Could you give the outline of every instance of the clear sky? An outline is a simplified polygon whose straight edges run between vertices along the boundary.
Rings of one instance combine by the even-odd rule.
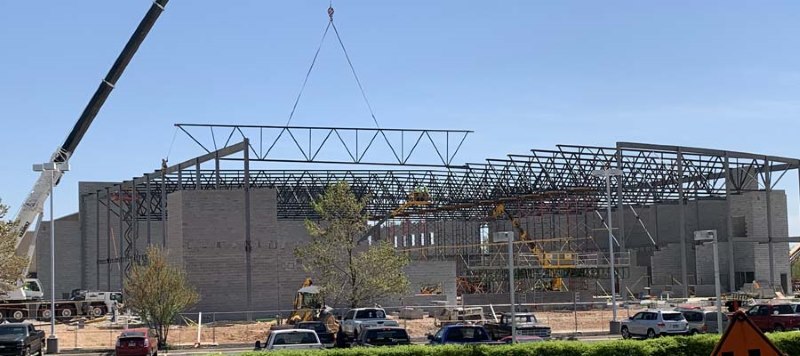
[[[474,162],[560,143],[611,146],[617,141],[635,141],[736,150],[795,157],[800,156],[797,136],[800,129],[800,1],[344,1],[334,1],[336,21],[382,127],[475,129],[457,161]],[[172,0],[113,92],[72,159],[72,168],[56,191],[57,216],[77,211],[77,181],[120,181],[156,169],[169,150],[177,122],[284,125],[327,20],[328,1],[248,1]],[[149,0],[107,1],[0,1],[0,149],[3,153],[0,197],[15,213],[36,178],[30,164],[44,162],[60,144],[150,4]],[[373,126],[341,52],[329,36],[292,125]],[[785,177],[780,187],[788,190],[792,234],[798,234],[798,176]],[[171,163],[202,153],[181,137],[172,148]]]

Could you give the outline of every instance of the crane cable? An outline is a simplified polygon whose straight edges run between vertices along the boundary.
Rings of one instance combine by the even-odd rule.
[[[310,66],[307,72],[300,90],[297,96],[287,121],[286,126],[289,126],[296,110],[297,106],[306,86],[308,80],[313,69],[324,41],[330,28],[333,28],[335,34],[346,59],[366,105],[369,111],[371,117],[377,128],[381,128],[377,120],[372,106],[367,97],[365,91],[347,51],[345,46],[333,20],[334,10],[331,3],[327,11],[329,18],[328,23],[324,31],[318,47],[315,53]]]

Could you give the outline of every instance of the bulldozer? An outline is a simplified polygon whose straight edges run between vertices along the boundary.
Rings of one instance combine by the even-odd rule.
[[[310,278],[306,278],[302,286],[297,292],[294,299],[292,312],[283,324],[272,325],[271,330],[280,329],[291,328],[298,323],[308,321],[321,321],[325,324],[328,331],[334,334],[339,331],[339,324],[332,312],[334,309],[324,304],[324,300],[319,287],[314,285]]]

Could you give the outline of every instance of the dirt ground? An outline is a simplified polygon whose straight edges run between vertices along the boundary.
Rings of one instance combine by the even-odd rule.
[[[64,349],[109,349],[115,346],[116,338],[125,327],[123,323],[113,324],[106,320],[86,324],[84,328],[80,329],[75,325],[57,324],[56,329],[59,340],[60,347]],[[594,332],[607,330],[611,314],[611,310],[593,310],[589,311],[578,311],[577,313],[562,311],[541,311],[535,313],[540,322],[550,326],[554,333],[589,332]],[[266,332],[271,324],[267,322],[218,322],[205,324],[201,327],[200,340],[201,345],[226,344],[249,344],[266,337]],[[197,325],[191,324],[171,327],[168,337],[168,342],[173,345],[194,345],[197,341]],[[438,328],[434,318],[427,317],[416,320],[398,320],[401,326],[405,326],[412,338],[424,338],[426,334],[435,332]],[[39,328],[50,334],[49,324],[39,324]],[[626,310],[620,310],[619,318],[627,317]]]

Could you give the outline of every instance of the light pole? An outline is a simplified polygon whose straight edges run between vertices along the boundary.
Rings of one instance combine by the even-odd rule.
[[[619,169],[606,168],[606,169],[595,170],[590,173],[594,176],[605,178],[607,199],[607,224],[608,234],[609,256],[611,289],[612,309],[612,319],[609,325],[610,329],[610,333],[615,334],[619,332],[620,326],[617,320],[617,306],[616,297],[615,274],[614,252],[613,241],[614,240],[612,228],[611,205],[611,192],[610,188],[612,176],[620,176],[624,173]]]
[[[514,233],[510,231],[503,232],[495,232],[495,242],[499,242],[508,241],[508,261],[509,284],[510,302],[511,332],[512,344],[516,344],[516,323],[515,300],[514,264],[513,255],[514,257],[513,249]]]
[[[39,172],[50,172],[50,197],[49,201],[50,209],[50,271],[51,287],[50,324],[50,335],[47,340],[47,353],[58,353],[58,339],[55,330],[55,239],[54,199],[55,176],[56,172],[61,173],[69,170],[69,164],[66,162],[50,162],[42,164],[33,164],[33,170]]]
[[[713,258],[715,282],[715,303],[717,318],[717,333],[722,333],[722,322],[721,299],[721,285],[719,271],[719,260],[718,249],[717,230],[702,230],[700,231],[695,231],[694,241],[703,243],[710,242],[713,244]]]

